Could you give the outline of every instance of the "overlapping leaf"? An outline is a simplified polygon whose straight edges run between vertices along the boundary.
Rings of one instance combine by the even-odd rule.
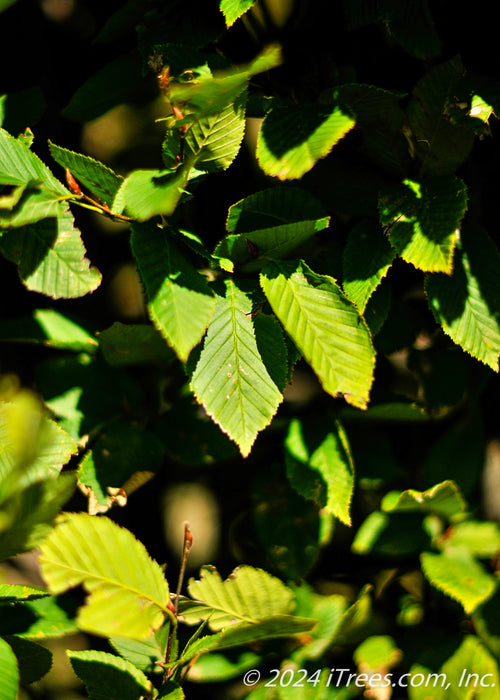
[[[258,347],[252,315],[252,299],[228,279],[225,288],[225,296],[218,295],[201,354],[191,379],[191,386],[198,401],[203,404],[207,412],[228,436],[237,443],[243,456],[248,455],[258,433],[270,423],[282,399],[282,395],[272,378],[272,374],[263,363]],[[279,362],[279,358],[274,358],[274,362]]]
[[[135,700],[139,697],[150,694],[151,689],[151,683],[143,673],[127,660],[106,652],[90,650],[86,651],[77,651],[67,650],[68,657],[75,673],[84,683],[90,700]]]
[[[184,150],[186,159],[195,161],[197,170],[209,172],[215,172],[227,169],[239,152],[245,131],[245,116],[246,94],[242,94],[233,102],[226,106],[216,113],[195,121],[186,133]]]
[[[75,443],[54,421],[43,415],[36,405],[22,404],[18,401],[0,403],[0,484],[6,479],[14,478],[15,489],[22,489],[33,483],[57,477],[61,469],[77,451]]]
[[[131,245],[145,286],[148,299],[148,310],[157,328],[167,340],[182,361],[186,361],[193,347],[199,343],[207,327],[215,306],[215,298],[205,280],[196,270],[179,249],[168,231],[152,225],[134,225]]]
[[[369,332],[365,323],[354,306],[342,293],[331,277],[315,274],[303,261],[293,261],[289,263],[270,263],[261,274],[261,284],[274,312],[318,376],[325,390],[333,396],[343,395],[348,403],[361,408],[366,408],[373,377],[375,358]]]
[[[299,178],[312,169],[318,160],[326,156],[337,142],[355,125],[354,120],[335,105],[323,105],[305,104],[300,106],[289,104],[275,107],[265,116],[259,133],[256,153],[259,164],[265,173],[283,180]]]
[[[306,191],[293,187],[274,187],[249,196],[230,207],[226,227],[229,233],[216,247],[214,255],[231,261],[230,267],[245,264],[246,270],[261,265],[266,258],[283,258],[319,231],[327,227],[330,220],[320,203]]]
[[[380,228],[370,220],[363,220],[351,229],[344,251],[343,271],[344,275],[343,288],[346,295],[356,306],[360,313],[364,313],[369,299],[387,272],[395,256],[395,252]]]
[[[152,324],[124,324],[116,321],[112,326],[97,334],[99,347],[107,363],[113,366],[122,366],[153,363],[161,364],[170,362],[175,356],[159,332]]]
[[[313,426],[302,424],[295,419],[291,424],[285,441],[287,469],[288,476],[295,489],[305,497],[313,500],[343,522],[350,525],[350,504],[354,487],[353,463],[346,434],[338,420],[329,430],[321,426],[322,430],[314,430]]]
[[[474,136],[469,129],[452,123],[448,117],[449,104],[453,99],[455,88],[464,75],[464,68],[459,57],[455,57],[445,63],[434,67],[418,82],[414,89],[412,99],[407,110],[407,116],[413,139],[414,154],[421,162],[420,175],[436,175],[454,172],[468,156],[473,144]]]
[[[467,191],[464,182],[451,176],[439,176],[418,182],[411,180],[405,180],[402,185],[383,192],[379,201],[380,223],[387,228],[391,243],[402,258],[425,271],[451,273],[454,249],[457,237],[457,230],[467,209]]]
[[[500,352],[500,255],[494,244],[482,229],[464,229],[461,234],[461,241],[455,255],[453,275],[435,274],[427,276],[425,283],[426,296],[436,319],[446,333],[468,353],[497,371]]]
[[[96,338],[77,321],[53,309],[35,309],[30,317],[20,317],[3,322],[0,328],[0,342],[41,344],[49,347],[80,352],[87,352],[91,354],[97,350],[98,344]]]
[[[85,249],[81,239],[79,230],[74,226],[74,219],[70,211],[60,204],[56,217],[42,220],[4,233],[0,240],[0,250],[8,259],[17,264],[20,277],[27,289],[41,293],[56,299],[81,297],[93,291],[101,284],[101,274],[97,269],[91,266],[89,261],[85,256]]]
[[[213,76],[208,72],[191,81],[183,82],[172,82],[168,92],[168,97],[171,103],[179,105],[187,115],[183,121],[189,123],[218,113],[238,98],[247,86],[248,82],[253,76],[278,66],[281,62],[281,48],[277,45],[269,45],[252,61],[246,65],[215,72]]]
[[[193,163],[189,162],[182,165],[177,171],[165,170],[135,170],[127,176],[116,193],[112,208],[113,213],[120,214],[124,211],[135,220],[142,222],[156,216],[162,215],[167,217],[173,214],[185,190]]]
[[[189,623],[194,623],[209,617],[209,627],[214,630],[219,630],[241,622],[256,623],[278,615],[285,615],[291,612],[294,599],[294,593],[277,578],[262,570],[248,566],[240,566],[224,582],[215,568],[207,566],[202,568],[200,580],[191,579],[188,585],[188,592],[197,603],[191,606],[187,600],[182,611],[183,620]]]
[[[278,614],[255,622],[241,622],[227,627],[216,633],[209,636],[203,636],[188,646],[172,667],[185,665],[194,658],[214,650],[219,651],[249,644],[262,642],[269,639],[284,637],[290,637],[303,633],[310,633],[317,623],[315,619],[306,618],[289,615]]]
[[[150,558],[144,546],[128,531],[106,518],[81,514],[65,514],[49,537],[42,545],[40,561],[43,575],[51,592],[57,594],[82,584],[89,594],[85,606],[79,610],[77,622],[80,628],[98,635],[146,638],[163,623],[169,598],[168,584],[159,565]]]
[[[71,197],[71,193],[58,181],[43,162],[20,140],[13,137],[5,129],[0,129],[0,185],[25,185],[31,182],[37,182],[41,188],[62,198]]]
[[[49,142],[50,151],[55,161],[64,168],[69,169],[72,174],[79,183],[104,202],[110,206],[123,178],[121,178],[108,167],[89,156],[77,153]]]
[[[21,490],[13,492],[2,504],[1,517],[0,548],[0,560],[11,557],[34,548],[42,542],[52,530],[54,520],[75,490],[76,480],[74,473],[63,473],[56,479],[47,479],[43,481],[33,483]]]

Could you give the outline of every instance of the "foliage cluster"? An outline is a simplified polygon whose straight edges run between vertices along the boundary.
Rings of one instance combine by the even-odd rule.
[[[328,3],[232,1],[192,2],[129,0],[112,8],[91,37],[97,58],[87,76],[69,74],[72,95],[63,110],[38,84],[8,89],[0,100],[0,247],[9,303],[0,323],[0,560],[37,549],[44,586],[0,582],[0,700],[11,700],[51,669],[47,640],[81,630],[95,649],[66,652],[90,699],[194,698],[201,683],[203,696],[276,700],[349,698],[363,693],[384,700],[393,690],[374,678],[445,674],[449,686],[433,688],[432,697],[499,697],[500,620],[497,613],[500,530],[480,491],[487,445],[493,454],[500,350],[500,261],[489,195],[494,187],[496,113],[500,115],[500,83],[491,75],[488,52],[460,51],[455,36],[468,35],[459,15],[451,29],[443,22],[447,9],[426,0],[347,0],[335,7],[337,26],[324,28]],[[206,565],[181,596],[170,575],[173,564],[152,536],[156,487],[184,480],[211,482],[220,503],[223,540],[217,567]],[[162,106],[148,128],[161,136],[155,158],[123,167],[78,151],[78,138],[65,140],[55,124],[73,124],[76,132],[120,104],[149,105]],[[102,313],[102,294],[115,252],[124,248],[140,274],[147,317],[126,323]],[[247,669],[260,669],[264,680],[272,668],[309,670],[310,680],[295,687],[290,681],[245,689],[240,680]],[[95,242],[95,214],[122,225],[119,243],[111,236],[110,261]],[[328,669],[347,667],[366,675],[366,683],[332,687]],[[26,3],[0,2],[6,27],[13,26]],[[425,683],[394,690],[416,700],[431,697]],[[464,669],[490,682],[474,689],[459,684]],[[124,515],[144,492],[140,528]],[[191,546],[191,533],[185,529],[184,555]],[[293,394],[301,377],[308,390]]]

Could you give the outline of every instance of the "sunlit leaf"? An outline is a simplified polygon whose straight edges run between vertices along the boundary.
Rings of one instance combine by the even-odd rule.
[[[16,656],[8,643],[0,637],[0,700],[16,700],[19,684],[19,673]]]
[[[481,603],[490,597],[496,588],[496,579],[479,564],[465,548],[447,548],[443,553],[437,554],[429,552],[423,552],[420,557],[424,574],[431,584],[463,605],[466,612],[470,613]]]
[[[243,456],[248,455],[258,433],[270,423],[282,399],[282,395],[263,362],[259,350],[252,316],[252,299],[237,287],[233,281],[227,280],[224,296],[217,295],[217,301],[200,356],[191,380],[191,386],[196,397],[212,418],[238,445]]]
[[[381,506],[382,510],[386,512],[428,512],[437,514],[449,518],[466,510],[466,504],[456,484],[453,481],[449,480],[438,484],[425,491],[418,491],[411,489],[401,492],[395,491],[387,493],[383,498]]]
[[[146,290],[148,301],[148,309],[155,325],[173,348],[180,359],[186,361],[193,347],[198,344],[204,335],[215,306],[215,299],[205,279],[194,267],[177,246],[169,230],[150,225],[134,225],[131,244]]]
[[[351,229],[344,251],[343,274],[344,272],[343,288],[346,295],[356,306],[360,313],[364,313],[369,299],[388,271],[395,256],[395,252],[380,228],[370,220],[363,220]]]
[[[168,584],[159,565],[150,558],[144,546],[127,530],[120,527],[107,518],[74,513],[62,515],[58,525],[41,547],[40,563],[43,575],[51,592],[57,594],[81,584],[89,594],[85,606],[80,608],[77,621],[80,628],[86,631],[105,636],[117,635],[125,637],[146,638],[163,623],[169,596]]]
[[[220,0],[220,10],[224,15],[227,27],[229,27],[255,4],[255,0]]]
[[[390,242],[402,258],[416,267],[429,272],[444,272],[450,274],[452,270],[453,254],[457,237],[457,232],[467,207],[467,190],[462,180],[449,176],[440,176],[418,182],[413,180],[405,180],[402,185],[382,192],[379,202],[380,221],[387,229]]]
[[[291,252],[328,225],[330,220],[322,206],[316,199],[304,190],[294,187],[274,187],[249,196],[230,207],[226,227],[229,233],[217,246],[214,252],[215,257],[226,258],[236,265],[244,265],[247,270],[262,266],[268,258],[279,259],[285,257]]]
[[[261,274],[261,284],[274,312],[318,376],[325,391],[335,397],[343,394],[347,402],[359,408],[366,408],[373,376],[375,358],[369,331],[355,307],[344,295],[331,277],[315,274],[303,261],[293,261],[289,263],[272,263],[266,266]]]
[[[291,104],[273,107],[264,119],[258,137],[256,154],[259,164],[265,173],[283,180],[299,178],[312,169],[318,160],[326,156],[337,142],[355,125],[354,120],[335,105],[323,105],[305,104],[299,106]]]
[[[224,582],[215,567],[202,567],[200,580],[190,579],[188,586],[189,595],[198,603],[181,611],[183,620],[191,624],[210,616],[209,625],[212,630],[219,630],[240,622],[255,623],[277,615],[284,615],[292,611],[294,597],[293,592],[277,578],[262,570],[248,566],[239,566]]]
[[[500,255],[496,247],[487,234],[480,228],[472,230],[465,228],[461,233],[461,241],[455,255],[453,275],[435,274],[427,276],[425,283],[426,295],[435,317],[452,340],[473,356],[497,372],[500,352]]]
[[[85,256],[85,249],[78,230],[74,225],[74,218],[69,210],[60,205],[57,216],[15,229],[6,231],[0,239],[0,251],[10,260],[18,265],[19,275],[27,290],[39,292],[56,299],[81,297],[93,291],[100,285],[101,275]]]
[[[350,505],[354,487],[353,463],[346,434],[340,422],[336,421],[329,430],[321,426],[316,431],[314,426],[292,420],[285,443],[287,468],[288,477],[295,489],[305,497],[313,500],[347,525],[351,524]]]

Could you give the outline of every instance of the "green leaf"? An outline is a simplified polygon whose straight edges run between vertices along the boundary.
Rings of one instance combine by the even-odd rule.
[[[204,412],[200,412],[200,407],[190,393],[187,397],[179,397],[171,409],[165,412],[155,426],[155,434],[163,440],[167,453],[171,459],[182,464],[195,465],[207,465],[232,459],[237,455],[237,447]]]
[[[14,4],[18,0],[0,0],[0,12],[2,12],[8,8],[10,6]]]
[[[52,529],[54,520],[63,506],[73,494],[76,484],[75,474],[70,472],[61,474],[57,479],[48,479],[44,481],[31,484],[22,491],[15,492],[3,502],[0,522],[1,526],[0,539],[0,560],[5,559],[34,548],[44,540]]]
[[[16,700],[19,686],[19,673],[16,656],[8,643],[0,637],[0,700]]]
[[[201,656],[190,666],[188,678],[190,682],[202,683],[221,682],[238,678],[247,670],[258,666],[261,660],[259,655],[248,651],[237,655],[234,660],[225,655],[217,653],[212,653],[207,656]]]
[[[105,203],[111,205],[123,178],[117,175],[113,170],[87,155],[80,154],[59,146],[49,141],[49,145],[50,151],[55,161],[64,168],[69,170],[77,181]]]
[[[43,575],[51,592],[57,594],[81,584],[89,594],[85,606],[79,610],[77,622],[81,629],[98,635],[146,638],[163,624],[169,598],[168,584],[159,565],[150,558],[144,546],[127,530],[123,529],[107,518],[80,514],[66,514],[61,517],[58,525],[41,547],[40,563]],[[99,542],[100,546],[96,547],[94,542]]]
[[[61,357],[47,361],[37,369],[37,387],[45,399],[46,405],[60,419],[60,423],[69,434],[77,441],[104,423],[124,415],[124,406],[134,414],[139,408],[143,399],[142,391],[132,377],[120,368],[107,365],[101,358],[82,354],[77,356]]]
[[[493,593],[496,587],[496,579],[479,564],[465,548],[447,548],[443,553],[437,554],[429,552],[423,552],[420,557],[423,573],[432,585],[459,602],[464,608],[467,613],[473,612],[478,605],[488,599]]]
[[[98,346],[96,338],[81,326],[79,322],[53,309],[35,309],[31,317],[20,317],[3,322],[0,328],[0,340],[4,342],[28,343],[41,344],[49,347],[80,352],[94,353]]]
[[[413,152],[420,162],[420,176],[453,173],[469,155],[475,136],[466,128],[453,124],[448,117],[448,110],[453,101],[454,91],[464,74],[464,68],[458,56],[442,64],[434,67],[415,85],[413,95],[407,110],[407,117],[413,140]]]
[[[424,486],[429,486],[436,481],[444,480],[451,474],[465,497],[474,490],[483,471],[485,450],[482,418],[476,410],[471,410],[470,414],[451,425],[430,448],[425,457],[423,463]]]
[[[330,220],[322,206],[315,198],[305,191],[294,187],[274,187],[249,196],[230,207],[226,227],[229,233],[217,246],[214,252],[214,256],[228,259],[236,265],[245,265],[245,269],[249,270],[262,265],[262,259],[287,257],[289,253],[329,225]]]
[[[220,111],[195,121],[188,130],[185,137],[184,152],[184,159],[195,164],[197,170],[205,172],[216,172],[227,169],[236,157],[240,149],[245,131],[245,117],[246,91],[236,101],[229,104]]]
[[[81,297],[93,291],[101,284],[101,273],[91,265],[86,256],[79,230],[74,226],[74,219],[70,211],[61,205],[55,218],[50,218],[13,230],[6,231],[0,239],[0,250],[10,260],[18,265],[20,278],[28,290],[42,293],[55,299]]]
[[[287,104],[273,108],[265,117],[258,136],[256,153],[259,164],[265,173],[283,180],[300,178],[313,167],[319,159],[325,157],[333,147],[356,123],[336,105],[321,105],[309,104],[299,105]]]
[[[72,600],[64,597],[56,598],[52,596],[49,596],[39,599],[23,603],[23,609],[34,617],[18,636],[29,639],[45,639],[59,637],[70,634],[76,634],[78,631],[74,618],[76,611],[76,603]]]
[[[53,175],[47,167],[22,141],[13,137],[5,129],[0,129],[0,185],[25,185],[36,182],[41,190],[56,195],[61,199],[72,198],[71,194]]]
[[[371,220],[363,220],[354,226],[349,233],[346,245],[344,249],[343,270],[343,289],[345,294],[356,306],[360,313],[364,313],[369,300],[373,293],[387,273],[395,257],[395,252],[379,227]]]
[[[253,623],[241,622],[230,626],[215,634],[202,637],[189,646],[186,650],[172,666],[175,667],[184,665],[199,655],[215,650],[219,651],[230,648],[274,638],[289,637],[303,633],[309,633],[318,621],[305,618],[296,617],[291,615],[276,615]]]
[[[499,525],[495,522],[484,522],[473,520],[455,524],[447,534],[447,536],[443,543],[444,547],[463,547],[476,556],[482,558],[494,558],[500,550],[500,530]]]
[[[19,601],[25,601],[39,599],[49,595],[45,590],[25,585],[17,584],[0,584],[0,605],[4,604],[8,604]]]
[[[147,639],[140,640],[116,637],[112,637],[108,640],[111,646],[124,658],[142,671],[150,673],[159,673],[162,669],[156,662],[158,661],[163,662],[165,657],[165,652],[169,627],[168,625],[164,625],[159,631]]]
[[[41,412],[41,406],[30,402],[30,397],[16,396],[12,402],[0,403],[0,434],[1,438],[0,455],[0,500],[13,489],[20,490],[33,483],[57,477],[62,468],[77,451],[75,443],[57,424]]]
[[[372,159],[377,166],[401,176],[409,169],[411,161],[408,151],[408,145],[403,133],[404,113],[399,103],[406,95],[402,93],[391,92],[376,86],[356,83],[339,85],[334,94],[335,100],[348,108],[349,113],[354,115],[356,122],[356,128],[362,136],[363,140],[362,150]]]
[[[355,307],[342,293],[331,276],[315,274],[302,260],[288,263],[272,263],[265,267],[260,277],[263,289],[273,310],[319,378],[325,391],[335,397],[341,395],[352,405],[361,408],[366,408],[373,377],[375,358],[369,332],[364,321],[359,315]]]
[[[112,208],[113,213],[120,214],[124,211],[135,220],[142,222],[159,215],[167,217],[171,216],[175,210],[185,190],[193,162],[188,162],[180,166],[176,172],[169,170],[135,170],[125,178],[115,196]]]
[[[63,111],[64,116],[69,119],[84,122],[92,121],[117,105],[130,100],[139,89],[143,87],[144,79],[141,73],[140,56],[135,50],[127,54],[120,56],[99,70],[80,86]]]
[[[319,558],[322,534],[322,519],[330,516],[326,513],[320,513],[316,504],[299,495],[286,478],[282,465],[272,464],[254,479],[252,489],[252,497],[253,505],[251,514],[252,534],[252,548],[258,545],[265,556],[263,563],[268,570],[286,579],[300,580],[311,570]]]
[[[38,182],[30,182],[25,184],[14,187],[11,193],[0,197],[0,228],[5,229],[12,229],[39,222],[44,219],[51,217],[56,217],[60,214],[62,201],[67,198],[53,192],[38,189]]]
[[[220,112],[223,108],[232,103],[242,94],[251,78],[259,73],[272,69],[281,63],[281,50],[279,46],[272,44],[264,49],[253,61],[246,65],[221,71],[216,71],[213,76],[208,71],[194,79],[186,82],[172,81],[168,91],[168,98],[171,103],[181,106],[184,113],[188,115],[185,119],[178,121],[177,125],[206,117]]]
[[[354,468],[346,434],[340,422],[336,420],[328,430],[321,426],[306,425],[295,419],[291,422],[285,442],[287,470],[288,476],[293,486],[301,495],[314,501],[347,525],[351,525],[350,504],[354,487]]]
[[[112,654],[100,651],[79,651],[67,650],[67,654],[74,672],[84,683],[90,700],[135,700],[150,693],[152,687],[146,676],[131,663]]]
[[[451,518],[456,515],[464,512],[466,508],[466,504],[456,484],[451,479],[438,484],[423,492],[410,489],[402,492],[394,491],[386,494],[382,500],[381,509],[386,512],[430,512],[447,518]]]
[[[171,362],[175,356],[161,335],[152,325],[142,324],[124,324],[120,322],[114,322],[113,325],[97,334],[98,343],[105,360],[111,366],[125,366],[139,364],[163,364]]]
[[[312,639],[293,652],[293,661],[302,667],[308,659],[319,659],[331,647],[349,604],[345,597],[337,594],[329,595],[320,595],[311,590],[304,582],[294,589],[297,600],[296,615],[315,619],[319,621],[311,634]]]
[[[417,555],[421,550],[429,545],[429,537],[424,531],[422,525],[422,516],[415,513],[388,515],[380,511],[373,511],[364,521],[357,531],[351,548],[354,553],[361,555],[373,554],[379,556],[395,558],[413,556]]]
[[[210,616],[209,625],[212,630],[220,630],[239,622],[256,623],[278,615],[285,615],[291,611],[294,598],[293,592],[277,578],[262,570],[248,566],[239,566],[224,582],[215,567],[205,566],[200,571],[200,580],[189,579],[188,588],[189,594],[197,603],[182,610],[182,619],[189,624],[198,622]]]
[[[178,685],[175,681],[170,680],[163,684],[160,690],[160,694],[158,697],[159,700],[185,700],[185,695],[182,687]]]
[[[418,59],[427,60],[437,57],[442,51],[441,43],[434,24],[427,0],[413,0],[401,4],[398,0],[384,0],[382,7],[391,37],[407,52]],[[382,18],[377,17],[378,22]]]
[[[215,308],[198,362],[191,379],[191,387],[198,401],[203,405],[210,416],[238,445],[243,456],[248,455],[258,433],[270,423],[282,399],[282,395],[263,362],[259,351],[254,324],[252,320],[252,301],[249,295],[238,288],[232,280],[226,280],[225,296],[217,295]]]
[[[110,489],[122,488],[127,492],[127,482],[139,471],[152,477],[161,465],[164,451],[163,443],[156,435],[137,424],[127,421],[119,420],[107,426],[87,453],[81,463],[78,475],[80,483],[84,484],[92,489],[98,504],[102,506],[108,502]]]
[[[215,306],[215,299],[205,279],[197,271],[176,245],[169,231],[150,225],[134,225],[131,244],[147,294],[149,312],[155,325],[175,351],[181,361],[186,361],[191,351],[201,340],[209,323]]]
[[[16,656],[20,674],[20,682],[27,684],[33,683],[43,677],[50,669],[52,665],[52,655],[50,651],[43,646],[17,636],[8,636],[4,638],[10,645]]]
[[[416,267],[429,272],[444,272],[451,275],[452,269],[453,255],[459,227],[467,208],[467,190],[463,181],[451,176],[439,176],[418,182],[414,180],[404,180],[402,185],[382,192],[379,202],[380,221],[383,226],[388,227],[388,233],[391,243],[402,258]]]
[[[454,269],[452,275],[435,274],[427,276],[425,282],[426,295],[431,309],[437,321],[442,325],[444,332],[467,352],[497,372],[500,349],[500,256],[496,247],[487,234],[481,229],[470,230],[465,227],[461,233],[461,241],[455,255]]]
[[[255,4],[255,0],[220,0],[220,10],[224,15],[227,27],[229,27]]]
[[[388,635],[375,635],[367,638],[354,650],[353,657],[358,667],[363,666],[365,670],[369,669],[373,671],[384,669],[386,671],[399,663],[402,655],[400,649],[398,649],[393,638]]]
[[[451,700],[468,700],[473,697],[480,697],[485,700],[497,700],[499,683],[500,681],[497,662],[489,653],[475,635],[467,635],[455,653],[442,665],[441,669],[448,681],[443,698],[451,698]]]

